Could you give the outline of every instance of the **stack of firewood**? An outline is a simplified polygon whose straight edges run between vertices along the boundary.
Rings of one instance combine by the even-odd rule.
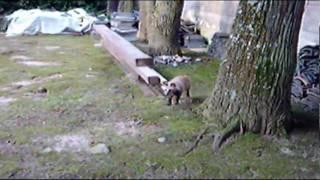
[[[191,57],[175,55],[173,56],[165,55],[161,55],[163,56],[158,56],[154,57],[154,63],[157,64],[161,64],[170,65],[174,67],[177,67],[178,65],[185,64],[189,64],[193,62],[199,62],[202,60],[199,58],[197,58],[193,60]]]
[[[302,48],[299,52],[297,69],[294,78],[292,86],[292,102],[299,104],[303,106],[304,110],[308,111],[312,111],[319,112],[320,96],[320,70],[319,45],[315,46],[306,46]]]

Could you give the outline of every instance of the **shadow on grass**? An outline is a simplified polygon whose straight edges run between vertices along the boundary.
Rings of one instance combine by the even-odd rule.
[[[319,138],[320,136],[320,126],[319,128],[320,119],[319,114],[315,112],[309,112],[305,111],[301,108],[298,106],[293,106],[292,110],[293,118],[293,129],[298,130],[296,131],[313,132],[319,132]]]
[[[196,97],[192,97],[192,105],[199,105],[203,103],[207,97],[203,96],[198,96]]]

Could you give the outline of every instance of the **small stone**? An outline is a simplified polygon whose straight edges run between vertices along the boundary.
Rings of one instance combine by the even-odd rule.
[[[45,49],[49,51],[53,51],[61,48],[59,47],[61,46],[46,46]]]
[[[187,61],[190,61],[191,59],[191,57],[183,56],[182,58]]]
[[[39,93],[40,93],[44,94],[48,92],[46,88],[42,87],[39,87],[37,91]]]
[[[102,43],[95,43],[94,46],[95,47],[99,48],[102,47]]]
[[[95,146],[91,148],[90,147],[90,152],[93,154],[99,154],[104,153],[106,154],[110,152],[110,150],[105,144],[99,143],[101,144],[98,144]]]
[[[53,150],[49,147],[45,148],[42,152],[43,153],[49,153]]]
[[[86,74],[86,76],[84,77],[89,78],[94,78],[96,76],[91,74]]]
[[[294,152],[288,148],[286,147],[284,147],[280,149],[281,152],[290,156],[293,156],[294,154]]]
[[[257,157],[261,157],[262,155],[262,150],[257,150],[256,155]]]
[[[196,62],[200,62],[202,60],[200,58],[196,58],[195,61]]]
[[[142,126],[143,124],[143,120],[139,119],[134,119],[134,124],[137,126]]]
[[[309,170],[306,168],[302,167],[300,168],[302,172],[307,172]]]
[[[184,59],[180,57],[178,57],[174,60],[176,60],[176,62],[180,63],[184,61]]]
[[[166,142],[166,138],[164,137],[159,137],[158,140],[159,143],[162,143]]]
[[[304,152],[302,155],[303,158],[307,158],[308,156],[307,152]]]
[[[177,67],[178,66],[177,62],[173,62],[172,65],[173,67]]]

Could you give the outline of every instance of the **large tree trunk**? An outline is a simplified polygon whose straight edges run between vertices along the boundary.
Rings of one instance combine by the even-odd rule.
[[[155,55],[166,54],[172,55],[180,53],[180,49],[178,32],[180,27],[180,19],[183,7],[183,0],[168,1],[158,0],[155,4],[151,15],[150,16],[151,20],[151,24],[148,24],[148,31],[147,33],[149,46],[150,48],[151,54]]]
[[[282,135],[291,121],[290,108],[290,98],[291,84],[296,64],[296,55],[298,38],[302,16],[304,9],[304,1],[291,1],[261,0],[259,1],[241,1],[233,27],[231,40],[226,59],[221,65],[218,79],[212,94],[204,103],[204,109],[203,114],[223,130],[220,140],[234,131],[238,130],[242,132],[245,130],[251,132],[272,135]]]
[[[133,0],[120,0],[119,3],[118,8],[118,12],[132,12],[134,8],[134,4]]]

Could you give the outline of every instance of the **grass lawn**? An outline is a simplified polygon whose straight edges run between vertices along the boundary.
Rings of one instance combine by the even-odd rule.
[[[184,157],[179,156],[191,146],[197,135],[205,125],[201,118],[197,116],[188,108],[182,105],[168,107],[164,98],[158,97],[144,97],[139,87],[132,83],[114,62],[111,56],[103,50],[93,46],[93,42],[89,36],[78,37],[66,36],[36,36],[38,37],[0,38],[0,99],[12,99],[10,103],[0,103],[0,178],[320,178],[320,163],[319,144],[314,138],[317,134],[301,135],[294,139],[275,140],[248,133],[216,154],[211,151],[211,138],[206,136],[195,151]],[[185,65],[176,68],[158,65],[157,70],[168,79],[180,74],[188,74],[192,81],[191,95],[195,102],[190,109],[195,109],[211,92],[218,72],[219,61],[212,61],[195,64],[189,66]],[[28,66],[21,64],[21,61],[32,61],[58,63],[58,66]],[[98,144],[103,144],[109,147],[110,153],[93,154],[90,150]],[[39,88],[45,88],[49,93],[43,94],[38,92]],[[165,137],[166,141],[162,143],[157,142],[159,137]],[[12,84],[21,81],[23,85],[18,86]]]

